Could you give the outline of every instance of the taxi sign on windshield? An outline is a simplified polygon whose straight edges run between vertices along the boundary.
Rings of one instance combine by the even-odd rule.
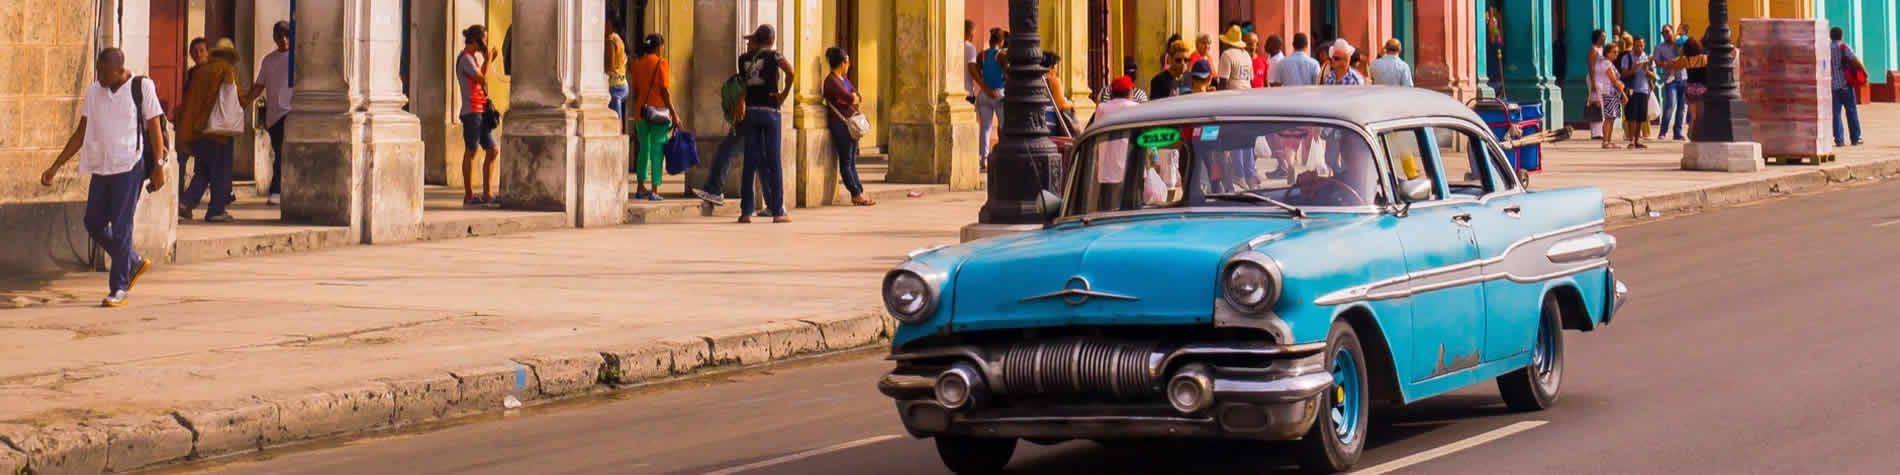
[[[1180,131],[1175,128],[1164,127],[1146,130],[1135,138],[1136,145],[1145,148],[1157,148],[1169,146],[1177,143],[1180,139]]]

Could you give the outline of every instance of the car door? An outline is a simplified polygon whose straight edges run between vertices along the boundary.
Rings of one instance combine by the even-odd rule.
[[[1385,132],[1380,136],[1398,183],[1419,179],[1432,180],[1431,196],[1425,200],[1412,202],[1398,222],[1397,228],[1405,258],[1411,295],[1411,351],[1401,372],[1408,382],[1417,382],[1449,374],[1478,365],[1484,339],[1485,316],[1483,289],[1477,282],[1481,275],[1476,230],[1473,225],[1475,198],[1454,193],[1445,177],[1448,170],[1438,164],[1436,140],[1429,128],[1419,127]]]

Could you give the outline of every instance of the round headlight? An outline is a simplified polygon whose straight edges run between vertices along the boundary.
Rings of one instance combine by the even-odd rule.
[[[928,283],[920,276],[910,271],[898,271],[892,273],[885,281],[884,300],[887,308],[896,319],[908,323],[918,323],[927,317],[926,312],[930,307],[932,296]]]
[[[1265,310],[1272,302],[1277,293],[1277,283],[1266,268],[1257,263],[1248,261],[1241,261],[1230,265],[1225,277],[1224,289],[1227,300],[1241,310],[1252,312]]]

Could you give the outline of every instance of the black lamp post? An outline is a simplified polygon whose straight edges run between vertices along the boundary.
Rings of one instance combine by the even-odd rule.
[[[1043,67],[1038,28],[1039,0],[1011,0],[1009,14],[1011,34],[1007,41],[1007,65],[1003,114],[999,141],[989,156],[987,201],[979,212],[979,224],[1033,224],[1045,221],[1043,210],[1049,203],[1043,194],[1045,190],[1055,190],[1060,180],[1060,158],[1055,145],[1049,138],[1049,130],[1044,111],[1052,103],[1044,78],[1047,68]]]
[[[1752,142],[1752,127],[1748,114],[1748,106],[1740,96],[1736,73],[1736,58],[1729,23],[1729,9],[1726,0],[1709,0],[1710,23],[1702,42],[1709,55],[1707,66],[1707,91],[1703,99],[1702,109],[1695,119],[1692,142]]]

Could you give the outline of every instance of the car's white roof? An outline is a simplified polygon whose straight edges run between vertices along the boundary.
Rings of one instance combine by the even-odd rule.
[[[1449,117],[1463,119],[1480,128],[1486,124],[1470,107],[1443,93],[1421,88],[1374,86],[1298,86],[1200,93],[1155,100],[1121,110],[1096,122],[1091,129],[1114,127],[1119,125],[1185,119],[1221,117],[1264,116],[1308,117],[1332,119],[1363,125],[1392,120],[1429,117]]]

